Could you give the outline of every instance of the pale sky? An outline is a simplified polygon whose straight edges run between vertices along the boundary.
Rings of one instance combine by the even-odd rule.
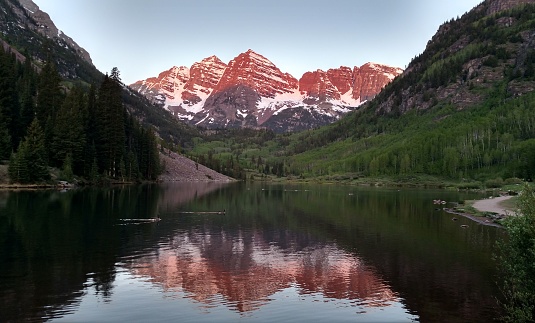
[[[360,66],[368,62],[375,62],[405,68],[412,58],[423,52],[427,43],[442,23],[463,14],[483,1],[481,0],[128,0],[33,0],[39,7],[50,15],[56,26],[89,52],[96,67],[103,73],[108,72],[114,67],[119,67],[123,81],[127,84],[154,76],[174,66],[189,66],[214,54],[226,63],[241,53],[251,49],[269,59],[283,72],[287,72],[299,79],[305,71],[325,70],[342,66]]]

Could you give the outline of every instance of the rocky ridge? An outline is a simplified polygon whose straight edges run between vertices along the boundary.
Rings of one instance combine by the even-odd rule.
[[[343,67],[326,71],[318,70],[306,73],[298,80],[288,73],[284,73],[266,58],[252,50],[240,54],[227,64],[223,63],[218,57],[212,56],[192,65],[192,67],[174,67],[158,76],[133,83],[130,87],[149,98],[153,102],[168,109],[178,118],[191,124],[211,128],[242,127],[267,128],[280,132],[292,131],[312,128],[330,123],[357,107],[363,102],[372,98],[387,84],[403,71],[399,69],[379,64],[368,63],[360,67]]]
[[[499,82],[506,82],[505,91],[512,96],[519,96],[535,90],[535,82],[526,76],[532,73],[535,50],[535,34],[531,28],[525,24],[519,13],[523,11],[522,6],[535,4],[535,0],[486,0],[458,19],[447,22],[440,26],[437,32],[428,43],[425,51],[411,62],[405,71],[380,94],[379,100],[375,100],[377,113],[404,113],[413,109],[426,110],[435,106],[442,101],[453,105],[460,110],[476,105],[485,99],[483,92],[488,91]],[[499,34],[508,34],[508,37],[498,37]],[[494,39],[489,39],[489,33]],[[485,33],[480,31],[485,28]],[[480,28],[472,28],[476,25]]]
[[[21,6],[22,7],[12,6],[15,12],[19,17],[29,28],[50,39],[56,40],[60,45],[72,48],[76,53],[78,55],[88,63],[93,64],[89,53],[75,42],[72,38],[68,36],[58,29],[47,13],[42,11],[32,0],[18,0]]]

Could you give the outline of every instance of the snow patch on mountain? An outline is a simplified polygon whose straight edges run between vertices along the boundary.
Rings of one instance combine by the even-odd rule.
[[[215,56],[208,57],[188,68],[184,66],[172,68],[156,77],[136,82],[130,87],[146,96],[155,103],[169,110],[179,119],[196,125],[210,127],[263,127],[264,123],[269,127],[274,126],[279,131],[297,128],[289,123],[299,123],[298,128],[310,128],[337,120],[374,96],[389,82],[403,71],[400,69],[376,63],[367,63],[360,67],[342,67],[326,71],[318,70],[306,73],[298,80],[288,73],[283,73],[268,59],[252,50],[242,53],[226,64]],[[269,120],[276,116],[276,121]]]

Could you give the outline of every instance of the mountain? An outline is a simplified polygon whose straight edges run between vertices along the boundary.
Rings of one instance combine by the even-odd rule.
[[[136,82],[129,87],[146,96],[152,101],[166,108],[179,118],[191,124],[211,128],[235,128],[239,127],[266,128],[281,132],[293,131],[307,129],[331,123],[358,106],[363,102],[372,98],[387,84],[403,71],[400,69],[378,64],[369,63],[360,67],[331,69],[326,72],[321,70],[306,73],[298,80],[288,73],[284,73],[265,57],[251,50],[242,53],[226,64],[216,57],[212,56],[192,65],[191,68],[183,67],[174,67],[156,77]]]
[[[86,50],[77,44],[74,40],[58,29],[48,14],[39,9],[37,5],[30,0],[0,0],[0,42],[4,48],[15,54],[20,62],[30,59],[34,67],[38,70],[44,65],[48,57],[52,60],[58,72],[64,80],[67,87],[78,85],[87,88],[92,84],[100,84],[105,76],[92,63],[90,55]],[[128,111],[147,127],[154,127],[160,137],[167,141],[170,145],[191,146],[191,138],[198,135],[197,130],[178,121],[167,111],[157,109],[143,96],[125,86],[123,90],[123,102]]]
[[[72,48],[80,57],[92,65],[92,61],[89,53],[85,49],[80,46],[71,38],[58,29],[48,14],[44,12],[31,0],[18,0],[20,4],[26,11],[18,10],[21,8],[13,7],[19,16],[27,25],[30,29],[43,35],[50,39],[56,40],[58,44]]]
[[[442,102],[454,104],[459,109],[468,108],[486,100],[490,95],[494,95],[493,90],[497,83],[502,83],[508,96],[521,96],[535,90],[535,83],[532,76],[534,59],[535,39],[529,11],[521,12],[523,8],[531,9],[532,0],[488,0],[483,2],[457,20],[452,20],[440,26],[437,32],[429,42],[424,52],[412,61],[397,82],[393,82],[375,101],[375,108],[384,113],[405,113],[414,109],[427,110]]]
[[[350,183],[392,181],[436,184],[443,181],[462,182],[461,187],[485,188],[499,186],[504,183],[516,183],[535,178],[535,18],[535,0],[486,0],[459,18],[445,22],[428,42],[426,49],[409,63],[407,69],[372,99],[334,123],[313,130],[276,136],[262,141],[253,139],[247,134],[226,139],[221,131],[214,134],[212,139],[239,156],[243,152],[247,152],[247,157],[240,160],[241,166],[255,173],[249,177],[282,176],[307,180],[346,181]],[[334,77],[333,71],[303,75],[300,86],[306,89],[308,95],[322,99],[337,96],[335,89],[349,90],[355,71],[342,67]],[[211,157],[225,160],[229,156],[226,150]],[[214,146],[196,147],[200,154]],[[360,98],[365,96],[365,91],[361,90]]]
[[[48,54],[52,54],[55,58],[56,67],[63,77],[73,80],[80,80],[97,79],[103,76],[93,65],[89,53],[72,39],[57,28],[47,13],[43,12],[37,5],[30,0],[1,0],[0,5],[4,9],[0,11],[0,34],[5,48],[8,44],[23,55],[30,56],[37,66],[42,65],[47,58]]]
[[[498,185],[508,178],[513,182],[518,178],[535,179],[535,112],[535,0],[486,0],[461,17],[444,23],[428,43],[424,52],[414,58],[403,73],[385,87],[375,98],[341,120],[320,130],[299,134],[280,142],[281,150],[269,153],[283,155],[288,174],[311,177],[334,173],[341,178],[349,178],[389,176],[406,180],[417,176],[430,175],[465,181],[477,180],[482,185]]]
[[[158,170],[156,158],[150,158],[157,143],[176,151],[193,147],[193,138],[201,136],[196,128],[189,126],[178,120],[168,111],[156,108],[145,97],[122,84],[119,71],[115,68],[108,78],[92,64],[89,53],[57,28],[49,16],[30,0],[0,0],[0,90],[0,173],[4,174],[7,167],[5,161],[14,156],[12,162],[18,166],[31,159],[29,153],[32,149],[20,149],[26,142],[27,133],[41,134],[42,128],[46,127],[47,135],[44,142],[40,142],[41,157],[46,154],[48,158],[40,158],[42,168],[47,166],[58,167],[67,162],[67,156],[72,156],[71,165],[73,174],[88,179],[95,178],[95,172],[102,173],[105,179],[117,180],[121,176],[123,180],[127,171],[135,177],[153,178]],[[130,167],[108,171],[102,152],[104,145],[111,141],[111,136],[101,135],[115,125],[118,151],[117,158],[130,163]],[[108,123],[111,104],[114,108],[116,120]],[[33,181],[29,176],[17,179],[10,175],[13,181],[24,182]],[[175,179],[185,173],[166,172],[166,176]],[[185,167],[197,167],[192,173],[197,173],[199,167],[192,162]],[[140,169],[146,166],[150,166],[148,173]],[[47,178],[44,171],[39,180]],[[0,181],[7,181],[6,176],[1,176]],[[194,91],[199,85],[191,83]],[[76,140],[76,147],[69,145]],[[167,166],[174,166],[170,160]],[[37,117],[39,124],[33,121]]]

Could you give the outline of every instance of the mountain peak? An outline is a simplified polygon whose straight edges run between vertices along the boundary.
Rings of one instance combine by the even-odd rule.
[[[26,11],[25,15],[19,12],[20,17],[28,16],[31,18],[27,23],[31,29],[49,38],[57,41],[74,49],[77,54],[83,59],[92,65],[92,61],[89,53],[85,49],[80,46],[71,38],[58,29],[47,13],[42,11],[32,0],[14,0],[19,2]]]
[[[202,63],[208,63],[212,62],[217,63],[223,63],[216,55],[212,55],[212,56],[207,57],[201,60]]]
[[[267,58],[250,49],[238,55],[227,64],[215,56],[210,56],[191,66],[187,80],[165,73],[156,78],[147,79],[145,83],[135,83],[132,88],[159,102],[181,119],[195,125],[201,125],[209,128],[228,127],[266,127],[276,131],[289,131],[307,129],[332,122],[374,96],[402,70],[375,63],[369,63],[367,68],[353,68],[344,66],[326,71],[318,69],[314,72],[307,72],[298,80],[288,73],[284,73]]]

